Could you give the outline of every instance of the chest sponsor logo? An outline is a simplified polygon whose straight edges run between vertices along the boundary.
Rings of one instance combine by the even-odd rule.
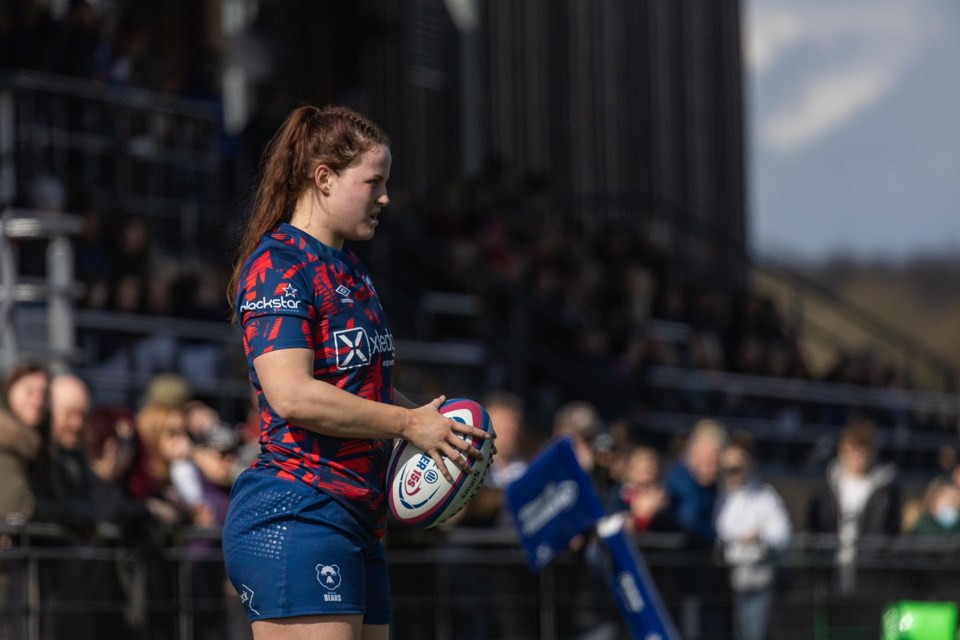
[[[363,327],[336,331],[333,335],[336,353],[337,368],[342,370],[355,368],[368,365],[371,359],[379,354],[392,356],[394,351],[393,337],[391,333],[383,333],[375,332],[369,335]]]

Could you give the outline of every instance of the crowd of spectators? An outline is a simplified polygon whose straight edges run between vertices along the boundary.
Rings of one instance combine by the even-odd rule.
[[[551,407],[560,399],[585,398],[595,403],[607,419],[623,417],[641,422],[646,411],[655,410],[735,417],[776,419],[788,414],[795,422],[840,425],[852,416],[851,409],[867,415],[882,427],[915,426],[947,434],[955,431],[957,416],[946,413],[915,414],[873,406],[844,406],[816,401],[790,402],[761,394],[751,395],[748,384],[741,394],[650,388],[649,371],[662,367],[741,374],[790,381],[820,382],[874,389],[908,390],[914,385],[906,369],[870,348],[837,348],[830,364],[816,370],[807,359],[799,324],[788,322],[773,298],[760,291],[722,285],[673,261],[670,236],[685,233],[660,217],[655,208],[636,210],[629,219],[601,217],[574,210],[555,193],[547,180],[531,178],[519,185],[495,162],[479,177],[451,183],[437,201],[403,204],[387,216],[377,242],[388,245],[389,264],[378,265],[374,258],[372,269],[387,290],[402,288],[405,300],[415,300],[427,290],[472,294],[483,303],[475,324],[467,327],[461,317],[441,316],[431,326],[440,339],[458,337],[480,339],[490,347],[490,371],[502,377],[494,383],[523,391],[531,398],[531,419],[544,433],[549,429]],[[417,329],[414,316],[402,330],[413,335]]]
[[[184,542],[183,533],[191,528],[216,529],[223,524],[244,432],[224,423],[212,408],[192,399],[186,382],[175,376],[157,376],[139,407],[94,406],[86,383],[72,373],[53,376],[42,366],[24,364],[11,370],[4,379],[0,420],[0,508],[5,524],[47,523],[61,526],[69,537],[54,539],[53,546],[121,544],[135,551],[138,562],[147,564],[147,598],[167,599],[179,586],[160,569],[158,551],[169,544],[216,545],[208,540]],[[121,568],[98,561],[72,559],[41,567],[40,582],[44,597],[68,603],[81,600],[88,604],[69,615],[49,611],[42,625],[47,638],[139,637],[139,631],[171,628],[175,621],[161,612],[147,619],[105,617],[89,606],[90,599],[121,609],[127,595]],[[196,598],[223,598],[226,592],[222,571],[216,572],[217,563],[208,563],[191,574]],[[197,616],[193,637],[211,638],[222,632],[222,620]],[[18,599],[6,574],[3,599],[12,603]],[[8,547],[15,540],[2,537]]]
[[[836,439],[834,457],[807,486],[806,492],[783,495],[764,476],[765,463],[750,432],[739,430],[730,432],[720,420],[702,419],[689,426],[682,439],[663,444],[637,436],[622,422],[606,422],[596,406],[583,400],[562,404],[554,413],[550,438],[569,437],[580,464],[590,475],[608,514],[623,514],[627,529],[642,541],[647,534],[680,534],[687,549],[719,552],[724,562],[716,564],[706,552],[690,582],[678,586],[698,615],[701,629],[734,628],[734,638],[749,640],[767,638],[771,607],[777,595],[779,559],[797,532],[804,532],[810,540],[831,541],[834,570],[822,588],[840,597],[854,597],[871,586],[858,579],[858,568],[872,552],[862,541],[901,536],[920,538],[955,536],[960,532],[960,465],[928,471],[925,490],[916,495],[898,475],[897,468],[879,457],[875,425],[859,418],[844,425]],[[507,426],[509,452],[533,451],[544,441],[531,426],[521,399],[498,392],[488,400],[496,408],[493,427]],[[489,482],[457,521],[458,527],[506,527],[502,518],[502,486]],[[605,624],[613,625],[609,637],[617,637],[615,616],[604,623],[601,609],[585,607],[569,622],[585,634]],[[583,555],[583,575],[590,575],[590,562],[599,562],[589,544],[572,550]],[[509,460],[495,459],[490,472],[525,464],[514,453]],[[597,581],[584,580],[581,589],[602,593],[602,575]],[[505,405],[511,413],[500,414]]]
[[[760,396],[652,389],[647,376],[652,368],[663,367],[728,372],[796,381],[818,381],[869,388],[910,389],[907,372],[868,349],[836,351],[834,361],[822,371],[813,371],[804,354],[801,336],[784,318],[772,299],[759,292],[723,290],[669,265],[666,247],[645,233],[653,224],[590,223],[581,216],[565,215],[544,184],[534,181],[520,189],[508,189],[499,175],[448,189],[452,194],[431,206],[399,201],[386,220],[375,247],[353,247],[367,260],[390,309],[396,335],[402,338],[422,337],[416,301],[431,290],[472,294],[482,301],[479,315],[470,322],[447,316],[432,324],[432,338],[462,337],[481,340],[488,346],[487,385],[521,389],[532,398],[531,419],[546,433],[552,407],[559,399],[581,397],[594,402],[608,419],[622,416],[639,421],[648,409],[770,419],[789,414],[798,422],[840,425],[855,408],[885,427],[909,425],[947,433],[956,428],[956,416],[935,413],[921,414],[809,402],[800,403]],[[84,230],[76,244],[76,273],[83,286],[80,306],[86,309],[225,322],[229,316],[223,293],[229,250],[201,262],[184,262],[150,233],[144,218],[100,211],[77,193],[67,207],[84,215]],[[111,370],[136,363],[138,377],[179,367],[168,345],[146,346],[117,335],[85,334],[84,355]],[[180,369],[185,375],[212,378],[212,362],[202,374],[197,367]]]
[[[181,30],[166,31],[150,5],[120,0],[92,2],[85,0],[71,0],[67,3],[16,2],[7,3],[0,18],[0,71],[17,70],[39,71],[99,82],[116,87],[134,87],[167,92],[185,96],[210,99],[217,95],[216,81],[204,52],[190,51],[197,44]],[[169,37],[181,38],[179,43],[170,43]]]

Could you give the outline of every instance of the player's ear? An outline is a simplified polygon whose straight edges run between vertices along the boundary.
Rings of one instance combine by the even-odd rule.
[[[331,186],[332,179],[336,174],[327,164],[319,164],[314,171],[314,185],[325,195],[329,195]]]

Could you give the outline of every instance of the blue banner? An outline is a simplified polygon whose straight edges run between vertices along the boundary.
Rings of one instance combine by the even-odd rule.
[[[562,438],[553,442],[531,462],[525,474],[505,488],[505,499],[516,524],[532,570],[537,573],[568,547],[574,537],[592,528],[604,514],[603,508],[593,489],[590,479],[578,463],[569,438]]]
[[[608,578],[624,619],[627,623],[633,638],[637,640],[680,640],[680,636],[662,602],[645,564],[636,549],[634,543],[623,531],[623,517],[615,515],[604,519],[597,527],[597,533],[609,553],[610,563]]]

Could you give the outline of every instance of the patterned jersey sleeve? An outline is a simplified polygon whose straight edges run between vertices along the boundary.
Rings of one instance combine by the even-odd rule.
[[[237,314],[244,333],[244,345],[247,356],[251,359],[271,351],[290,348],[314,348],[312,325],[315,314],[312,287],[306,273],[307,264],[299,253],[273,250],[259,254],[250,261],[241,279],[237,300]]]

